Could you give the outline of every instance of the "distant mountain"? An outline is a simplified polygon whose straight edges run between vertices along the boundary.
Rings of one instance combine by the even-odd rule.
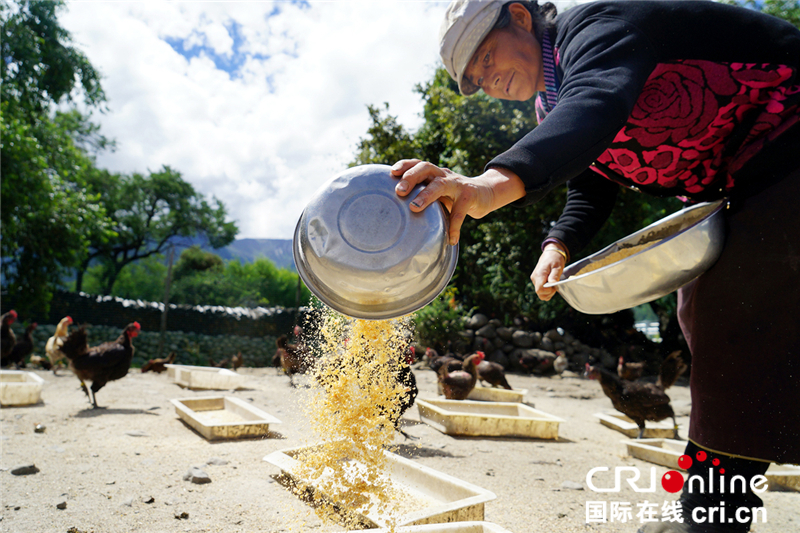
[[[261,257],[271,260],[279,268],[288,268],[296,273],[296,268],[294,264],[291,239],[238,239],[224,248],[214,249],[209,246],[206,239],[201,237],[192,239],[188,238],[176,239],[176,260],[184,249],[197,244],[203,249],[218,254],[224,261],[238,259],[244,263],[250,263]]]
[[[293,258],[292,245],[292,240],[288,239],[238,239],[226,247],[212,251],[217,254],[225,260],[239,259],[245,263],[252,262],[259,258],[263,257],[269,259],[279,268],[287,268],[291,270],[296,271]]]

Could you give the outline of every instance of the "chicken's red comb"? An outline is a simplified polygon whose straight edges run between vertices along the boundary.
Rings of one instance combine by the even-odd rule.
[[[142,329],[141,328],[140,324],[139,323],[135,321],[133,324],[134,327],[138,330]]]
[[[9,311],[9,313],[12,317],[16,319],[18,316],[17,312],[13,309]]]
[[[73,319],[69,316],[66,316],[65,319],[66,319],[68,323],[73,323]]]

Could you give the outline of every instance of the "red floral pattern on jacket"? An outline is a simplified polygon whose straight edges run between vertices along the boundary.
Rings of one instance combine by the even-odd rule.
[[[787,66],[763,64],[721,63],[699,60],[686,60],[658,65],[648,79],[625,126],[619,131],[611,145],[597,161],[635,184],[675,189],[691,194],[700,193],[710,186],[726,192],[734,186],[732,174],[764,146],[800,120],[800,88],[793,69]]]

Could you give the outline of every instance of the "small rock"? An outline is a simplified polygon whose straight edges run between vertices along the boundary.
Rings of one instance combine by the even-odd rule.
[[[13,467],[10,471],[12,475],[18,475],[16,476],[25,475],[29,475],[38,473],[39,469],[32,463],[28,464],[24,464]]]
[[[134,437],[147,437],[148,435],[147,433],[141,430],[133,430],[125,432],[126,435]]]
[[[489,322],[489,318],[485,315],[477,313],[467,320],[466,324],[467,328],[475,330],[479,329],[484,326]]]
[[[154,497],[151,496],[143,499],[143,503],[147,504],[151,504],[155,502],[155,501]]]
[[[37,424],[34,429],[34,432],[37,433],[44,433],[46,430],[46,426],[42,424]]]
[[[476,335],[482,337],[489,339],[493,339],[497,336],[496,329],[492,324],[488,324],[476,330]]]
[[[223,466],[228,464],[228,461],[221,458],[215,457],[213,457],[208,460],[206,464],[209,465]]]
[[[201,468],[193,467],[183,475],[183,480],[188,481],[197,484],[201,484],[210,483],[211,480],[207,473],[200,469]]]
[[[561,488],[573,490],[584,490],[583,484],[575,482],[571,481],[565,481],[561,484]]]
[[[534,345],[534,337],[528,332],[522,330],[518,330],[513,333],[512,338],[512,344],[517,347],[524,348],[528,348]]]
[[[176,514],[175,513],[174,518],[177,519],[188,519],[189,515],[189,514],[185,512],[180,512],[182,513]]]
[[[56,508],[62,510],[67,508],[67,502],[63,500],[56,504]]]

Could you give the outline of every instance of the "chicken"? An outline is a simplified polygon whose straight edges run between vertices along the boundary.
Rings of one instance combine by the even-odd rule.
[[[241,352],[238,352],[237,354],[231,357],[231,367],[234,371],[243,366],[244,362],[243,356],[242,356]]]
[[[209,366],[217,368],[223,368],[227,366],[229,362],[230,358],[226,358],[218,362],[215,362],[213,358],[209,357]]]
[[[599,380],[604,393],[611,399],[613,405],[616,409],[629,417],[639,428],[638,438],[643,438],[646,420],[657,422],[671,417],[674,425],[674,438],[679,439],[678,428],[674,412],[670,404],[670,398],[664,391],[671,387],[686,367],[680,356],[680,352],[674,352],[667,357],[662,364],[658,383],[652,383],[641,381],[627,381],[601,367],[586,364],[586,377]]]
[[[677,350],[677,351],[670,353],[664,360],[661,365],[658,379],[656,384],[663,390],[666,390],[672,386],[682,374],[686,371],[688,367],[681,357],[682,350]]]
[[[448,399],[464,400],[473,389],[478,379],[477,365],[483,361],[484,357],[483,352],[476,352],[466,358],[462,365],[462,369],[456,371],[448,372],[446,366],[442,366],[438,372],[438,380],[441,385],[444,396]]]
[[[639,379],[642,375],[644,367],[644,362],[625,362],[623,357],[619,357],[617,369],[617,372],[620,378],[624,380],[633,381]]]
[[[80,380],[82,389],[90,400],[94,408],[99,408],[96,401],[96,394],[107,382],[120,379],[126,375],[130,367],[134,352],[132,341],[139,333],[141,328],[138,322],[134,322],[127,325],[120,336],[114,341],[104,343],[94,347],[88,347],[86,328],[82,327],[70,334],[61,346],[61,350],[69,361],[69,366]],[[91,381],[91,393],[84,382]]]
[[[280,361],[280,365],[283,370],[290,377],[290,386],[295,387],[293,379],[293,375],[297,373],[304,373],[309,367],[310,360],[308,356],[308,351],[304,344],[300,343],[296,344],[290,344],[285,335],[281,335],[276,340],[277,351],[276,355]]]
[[[26,367],[25,359],[32,354],[34,347],[32,333],[37,328],[37,323],[34,322],[27,326],[25,332],[21,338],[17,338],[14,346],[4,362],[3,361],[3,366],[13,364],[19,367]]]
[[[69,333],[68,328],[73,323],[73,319],[69,315],[60,320],[56,328],[54,335],[48,339],[45,348],[45,352],[53,371],[54,375],[58,375],[56,371],[60,361],[64,359],[64,355],[60,348]]]
[[[32,355],[29,361],[32,366],[36,368],[41,368],[45,370],[49,370],[52,369],[52,365],[46,357],[36,355]]]
[[[428,364],[431,369],[432,370],[437,373],[443,365],[448,368],[448,372],[451,371],[461,370],[464,359],[460,354],[450,352],[442,356],[437,355],[430,360]]]
[[[484,360],[477,365],[478,379],[482,382],[487,383],[494,387],[500,386],[508,390],[512,390],[512,388],[506,379],[503,366],[498,363]],[[482,354],[484,353],[479,351],[478,353]]]
[[[569,365],[569,361],[567,357],[565,352],[558,350],[556,352],[557,356],[553,362],[553,369],[557,375],[561,375],[565,371],[566,371]]]
[[[148,360],[141,368],[141,373],[145,373],[149,371],[161,373],[167,370],[165,364],[173,364],[177,354],[176,352],[171,352],[167,358],[157,358]]]
[[[5,360],[10,354],[16,342],[16,337],[11,327],[11,326],[18,316],[15,310],[12,309],[0,317],[0,321],[3,325],[0,325],[0,366],[6,366]]]

